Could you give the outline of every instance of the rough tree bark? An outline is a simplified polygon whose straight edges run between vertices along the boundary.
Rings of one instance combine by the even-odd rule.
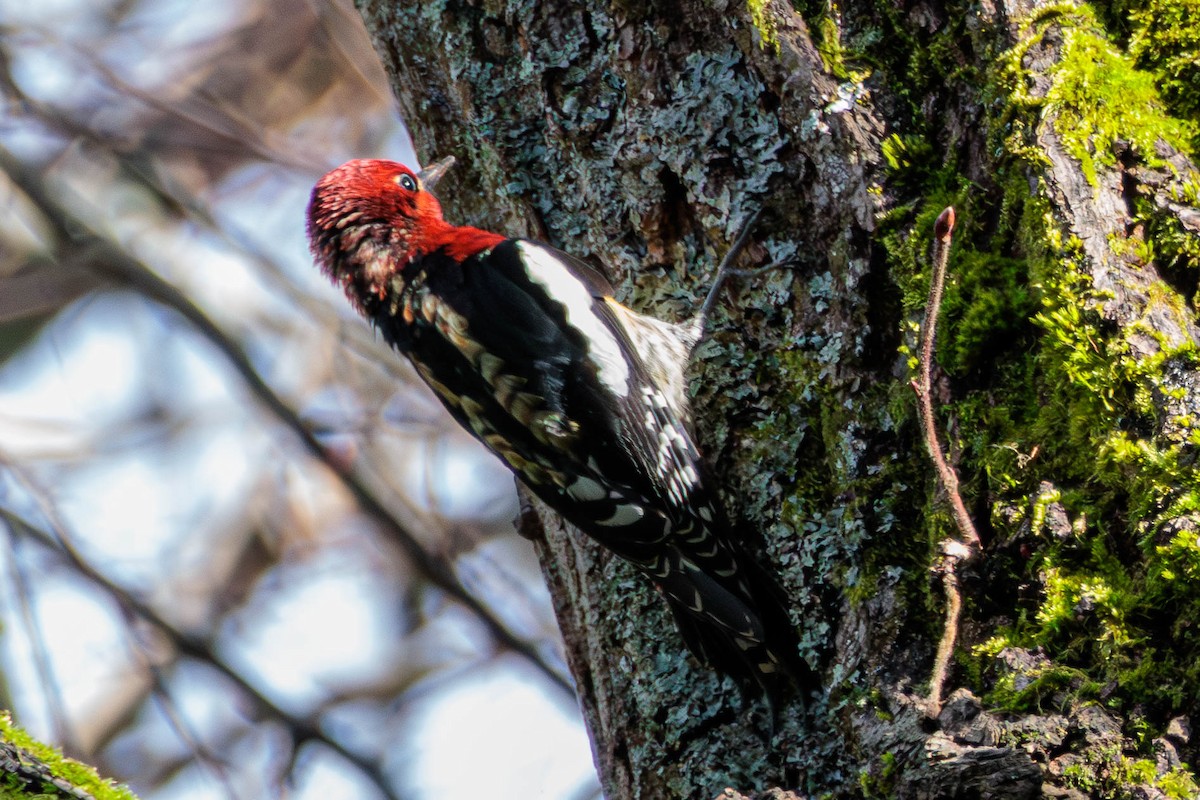
[[[1196,129],[1172,120],[1086,6],[1035,7],[1026,0],[968,3],[913,0],[792,5],[771,0],[548,3],[544,0],[359,0],[421,156],[460,159],[439,192],[450,219],[542,239],[603,264],[634,308],[677,320],[694,310],[715,263],[750,212],[765,208],[747,264],[794,257],[796,269],[758,277],[730,291],[693,370],[699,439],[750,546],[783,577],[808,660],[824,674],[825,694],[784,708],[773,737],[760,707],[687,658],[661,603],[634,573],[546,515],[540,547],[608,798],[714,797],[723,791],[912,797],[1183,796],[1196,787],[1180,760],[1195,756],[1186,722],[1196,707],[1196,639],[1187,616],[1200,607],[1186,580],[1200,569],[1194,452],[1200,395],[1195,352],[1197,189],[1195,167],[1178,149]],[[964,577],[967,605],[944,709],[932,719],[925,698],[946,602],[930,570],[953,524],[919,436],[908,357],[923,310],[932,219],[949,203],[960,209],[935,390],[942,433],[985,541],[983,556]]]

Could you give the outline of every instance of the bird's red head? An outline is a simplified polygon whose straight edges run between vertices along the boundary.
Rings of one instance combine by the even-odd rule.
[[[442,162],[419,174],[396,162],[364,159],[350,161],[324,175],[314,188],[307,211],[307,230],[310,248],[319,267],[336,285],[341,285],[354,306],[362,313],[372,298],[381,299],[386,295],[391,277],[399,272],[414,258],[423,254],[448,225],[443,219],[440,204],[428,190],[424,176],[430,184],[448,167],[448,162]]]

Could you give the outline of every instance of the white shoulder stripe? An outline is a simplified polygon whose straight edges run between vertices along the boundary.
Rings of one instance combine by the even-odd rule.
[[[587,287],[576,277],[548,250],[532,242],[518,241],[516,246],[531,279],[547,290],[548,295],[563,305],[568,322],[583,333],[588,345],[588,356],[596,368],[600,380],[619,397],[628,395],[629,369],[616,338],[593,311],[593,298]]]

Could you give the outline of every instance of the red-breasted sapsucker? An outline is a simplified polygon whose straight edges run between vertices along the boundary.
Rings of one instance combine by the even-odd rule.
[[[418,173],[389,160],[354,160],[328,173],[315,186],[308,209],[307,231],[316,263],[392,346],[408,357],[454,418],[505,462],[531,491],[576,527],[640,569],[663,592],[686,643],[700,659],[775,698],[789,684],[810,686],[813,676],[796,651],[796,637],[776,582],[744,554],[702,477],[704,470],[691,434],[684,371],[700,327],[675,325],[633,312],[615,301],[610,283],[588,264],[544,244],[448,223],[430,189],[451,159]]]

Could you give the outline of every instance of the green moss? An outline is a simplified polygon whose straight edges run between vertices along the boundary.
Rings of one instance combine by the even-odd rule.
[[[1157,778],[1154,782],[1155,786],[1161,790],[1170,798],[1174,800],[1189,800],[1200,795],[1200,786],[1185,765],[1184,766],[1171,769],[1167,774]]]
[[[1130,591],[1129,582],[1112,569],[1090,574],[1086,571],[1047,565],[1042,572],[1044,598],[1035,616],[1039,639],[1053,650],[1074,657],[1078,661],[1114,662],[1126,655],[1139,640],[1127,622],[1131,607],[1136,604],[1136,595]],[[1109,663],[1107,667],[1126,666],[1118,663]]]
[[[1198,786],[1186,768],[1174,768],[1160,775],[1155,762],[1147,758],[1133,758],[1113,747],[1102,747],[1083,754],[1083,759],[1064,768],[1063,777],[1068,786],[1090,793],[1094,796],[1124,799],[1145,796],[1143,792],[1134,792],[1131,787],[1150,786],[1161,790],[1167,797],[1187,800],[1197,796]]]
[[[1042,10],[1031,25],[1035,32],[1010,54],[1007,69],[1014,73],[1010,82],[1015,102],[1036,107],[1057,118],[1053,127],[1069,153],[1078,160],[1089,183],[1096,186],[1098,165],[1115,165],[1114,145],[1119,141],[1128,142],[1147,163],[1158,166],[1155,143],[1161,138],[1177,148],[1186,149],[1197,133],[1196,124],[1169,116],[1158,90],[1155,74],[1135,67],[1131,58],[1109,41],[1091,15],[1083,7],[1059,6]],[[1045,72],[1051,83],[1044,93],[1036,95],[1023,79],[1022,61],[1029,49],[1040,43],[1044,32],[1052,23],[1063,37],[1059,60]]]
[[[760,46],[765,50],[770,50],[778,54],[780,47],[776,20],[769,10],[769,3],[765,0],[747,0],[747,5],[750,15],[752,24],[759,33],[760,37]]]
[[[51,770],[52,774],[85,791],[97,800],[138,800],[127,787],[113,783],[100,777],[92,767],[65,757],[56,749],[37,741],[13,724],[8,714],[0,711],[0,738],[27,752]],[[0,786],[0,798],[22,798],[39,797],[56,798],[62,796],[60,792],[52,791],[44,795],[32,794],[25,787],[11,784]]]
[[[1112,702],[1145,703],[1160,715],[1194,710],[1200,640],[1183,621],[1200,610],[1200,600],[1186,576],[1198,573],[1193,534],[1159,535],[1162,527],[1197,508],[1200,488],[1195,471],[1196,423],[1185,414],[1167,418],[1163,399],[1180,398],[1184,389],[1171,378],[1174,371],[1195,369],[1193,347],[1166,341],[1149,322],[1131,321],[1118,328],[1101,314],[1108,295],[1094,289],[1081,243],[1061,236],[1059,225],[1037,197],[1027,199],[1030,178],[1045,166],[1032,140],[1041,126],[1051,124],[1094,184],[1099,170],[1114,163],[1113,142],[1128,141],[1142,161],[1154,164],[1154,143],[1159,137],[1181,147],[1190,128],[1166,114],[1149,74],[1140,71],[1098,32],[1092,19],[1072,8],[1044,12],[1031,24],[1029,38],[1008,56],[994,86],[1009,102],[997,117],[996,145],[1015,155],[1002,209],[1000,228],[1027,259],[1026,278],[1015,274],[1012,285],[1024,284],[1038,310],[1030,318],[1035,332],[1023,387],[989,391],[986,402],[970,395],[955,404],[961,426],[979,431],[963,457],[968,469],[983,466],[991,488],[1001,490],[993,505],[993,519],[1013,519],[1009,536],[1029,535],[1030,557],[1021,580],[1031,580],[1040,590],[1015,621],[976,650],[986,660],[1004,646],[1042,646],[1056,668],[1018,693],[1000,683],[989,699],[1007,709],[1044,701],[1050,689],[1075,674],[1067,688],[1077,696],[1100,684],[1120,687]],[[1189,243],[1166,223],[1148,226],[1145,240],[1112,240],[1113,251],[1135,262],[1188,252]],[[1044,98],[1031,98],[1021,57],[1053,27],[1062,42],[1063,60],[1047,72],[1052,84]],[[1170,285],[1150,286],[1143,316],[1189,318],[1193,298],[1181,298]],[[1051,535],[1043,521],[1050,502],[1061,503],[1071,520],[1070,532]],[[1044,479],[1059,487],[1047,495],[1035,487]],[[997,512],[1011,507],[1028,509],[1015,517]],[[1013,456],[1037,452],[1022,465]],[[1158,352],[1148,352],[1144,340],[1154,340]],[[941,351],[954,353],[951,338]]]
[[[949,345],[942,350],[941,365],[954,375],[966,375],[983,370],[992,370],[1006,349],[1023,349],[1033,342],[1034,334],[1030,321],[1035,304],[1029,284],[1027,260],[963,249],[953,260],[954,281],[947,291],[943,306],[944,314],[941,329]]]
[[[1086,13],[1065,5],[1039,13],[1019,46],[997,58],[980,101],[992,109],[989,151],[1002,155],[992,172],[994,192],[954,182],[962,170],[924,131],[919,118],[883,143],[889,190],[897,201],[879,228],[906,313],[901,350],[911,368],[928,289],[928,251],[933,220],[945,205],[955,205],[959,216],[936,356],[953,399],[938,409],[943,437],[956,462],[968,506],[983,510],[976,519],[990,523],[990,542],[1019,541],[1022,555],[992,551],[976,614],[988,607],[988,596],[1010,597],[1017,610],[976,647],[967,669],[993,705],[1016,712],[1098,697],[1103,685],[1120,687],[1108,703],[1144,703],[1158,715],[1200,712],[1200,637],[1188,621],[1200,614],[1200,482],[1194,468],[1200,433],[1187,413],[1167,418],[1164,402],[1185,392],[1171,375],[1195,369],[1195,353],[1154,333],[1151,318],[1191,319],[1198,300],[1177,292],[1200,259],[1197,238],[1148,203],[1137,207],[1143,237],[1110,241],[1114,252],[1135,263],[1152,260],[1176,279],[1150,287],[1142,318],[1118,327],[1102,313],[1109,296],[1093,287],[1086,253],[1051,213],[1038,177],[1047,166],[1038,135],[1049,124],[1092,182],[1116,161],[1114,144],[1128,142],[1134,159],[1156,167],[1155,142],[1186,146],[1195,126],[1168,115],[1152,73],[1138,69]],[[1018,690],[1012,676],[996,681],[990,667],[1001,648],[1044,647],[1052,665]],[[1023,59],[1053,26],[1063,59],[1038,76],[1028,75]],[[932,480],[924,513],[932,526],[949,533]],[[911,421],[911,392],[901,383],[891,407],[894,417]],[[1168,190],[1192,204],[1198,192],[1195,179],[1182,176]],[[1045,519],[1051,503],[1066,510],[1069,525],[1052,530]],[[1197,524],[1180,528],[1171,521],[1196,513]],[[892,75],[914,66],[892,63]],[[1148,353],[1145,340],[1154,340],[1158,353]]]
[[[835,0],[794,0],[793,7],[804,19],[808,27],[810,37],[822,60],[822,65],[828,73],[839,79],[861,83],[871,74],[869,59],[859,47],[865,43],[860,40],[850,47],[843,43],[842,11]]]
[[[1200,17],[1200,0],[1159,0],[1155,2],[1141,4],[1130,15],[1136,27],[1129,49],[1139,66],[1156,71],[1158,76],[1157,83],[1168,103],[1178,113],[1194,118],[1200,114],[1200,27],[1195,23]]]
[[[1155,74],[1157,87],[1174,114],[1195,119],[1200,113],[1200,27],[1194,23],[1200,16],[1200,2],[1196,0],[1126,0],[1098,5],[1105,24],[1117,40],[1126,45],[1137,66]]]
[[[859,787],[864,798],[888,798],[894,796],[897,768],[897,759],[895,754],[889,752],[881,755],[877,763],[870,768],[860,770],[859,777]]]
[[[1182,286],[1192,286],[1191,296],[1182,298],[1193,314],[1200,306],[1200,276],[1197,272],[1200,261],[1200,239],[1194,231],[1184,228],[1176,216],[1156,206],[1147,199],[1139,198],[1136,205],[1139,221],[1145,225],[1147,246],[1145,260],[1154,262],[1162,275],[1174,277],[1176,285]],[[1168,188],[1172,202],[1187,206],[1200,207],[1200,186],[1195,175],[1181,180]]]
[[[994,708],[1010,713],[1044,713],[1050,711],[1060,711],[1084,702],[1095,700],[1100,694],[1103,684],[1093,680],[1081,669],[1058,665],[1051,665],[1031,675],[1024,675],[1019,689],[1014,675],[1007,675],[997,681],[986,697],[987,702]]]
[[[1063,780],[1069,786],[1087,792],[1091,792],[1098,788],[1099,782],[1094,769],[1087,765],[1081,764],[1071,764],[1063,768]]]

